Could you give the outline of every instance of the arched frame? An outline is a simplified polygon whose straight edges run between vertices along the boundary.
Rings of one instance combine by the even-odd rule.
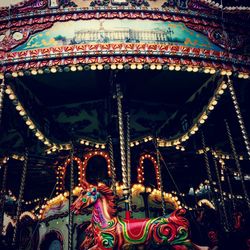
[[[144,184],[145,179],[144,176],[144,160],[147,159],[151,161],[154,167],[156,175],[157,187],[157,189],[161,190],[160,189],[161,183],[160,181],[159,170],[160,172],[159,167],[156,160],[152,155],[148,154],[142,154],[139,160],[139,167],[137,169],[137,179],[140,184]]]

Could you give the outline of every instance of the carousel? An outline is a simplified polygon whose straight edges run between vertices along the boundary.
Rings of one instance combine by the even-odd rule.
[[[33,0],[0,0],[0,219],[0,249],[27,250],[76,250],[169,249],[182,250],[223,249],[250,250],[250,144],[248,135],[250,131],[250,4],[247,0]]]

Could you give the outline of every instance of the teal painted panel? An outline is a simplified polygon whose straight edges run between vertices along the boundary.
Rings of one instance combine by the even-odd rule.
[[[27,42],[17,47],[12,51],[19,51],[32,49],[43,48],[65,45],[82,44],[109,43],[147,43],[170,44],[175,44],[192,47],[208,49],[219,51],[223,50],[215,45],[205,36],[186,27],[183,23],[146,20],[133,20],[125,19],[126,20],[115,19],[111,20],[103,20],[71,21],[64,23],[55,23],[53,27],[31,36]]]

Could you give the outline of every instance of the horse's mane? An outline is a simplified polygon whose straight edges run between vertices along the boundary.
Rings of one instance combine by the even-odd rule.
[[[97,188],[98,192],[104,196],[107,200],[109,206],[108,210],[111,216],[116,216],[117,214],[117,210],[115,202],[115,197],[112,190],[109,187],[102,183],[103,184],[99,184]]]

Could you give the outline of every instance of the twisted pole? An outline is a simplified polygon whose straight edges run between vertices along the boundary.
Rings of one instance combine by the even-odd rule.
[[[204,154],[204,157],[206,169],[208,179],[210,188],[212,195],[212,200],[216,208],[216,204],[214,200],[214,194],[213,190],[214,191],[212,186],[213,184],[211,183],[213,183],[211,170],[209,162],[208,155],[206,148],[206,143],[205,139],[204,134],[205,133],[201,132],[201,136],[202,146]]]
[[[3,103],[5,88],[5,79],[3,79],[1,84],[0,85],[0,125],[1,123],[2,117]]]
[[[220,196],[222,207],[224,218],[223,222],[222,222],[227,230],[229,229],[229,225],[227,213],[224,199],[223,194],[223,193],[220,177],[218,166],[217,162],[215,157],[213,155],[213,160],[215,168],[217,180],[217,182],[219,189]],[[220,208],[219,209],[220,211]]]
[[[4,234],[3,233],[3,229],[4,215],[5,196],[6,192],[6,188],[7,174],[8,165],[6,164],[8,160],[8,158],[6,162],[6,163],[1,166],[4,168],[3,173],[2,182],[2,186],[0,196],[0,235]]]
[[[127,112],[126,114],[127,130],[126,136],[127,135],[126,139],[127,153],[127,166],[128,184],[128,197],[130,211],[132,208],[132,200],[131,183],[131,159],[130,142],[130,116]]]
[[[73,244],[72,246],[73,240],[72,242],[73,234],[73,215],[74,215],[70,208],[73,202],[73,197],[74,179],[74,149],[73,144],[71,144],[70,159],[70,182],[69,199],[69,207],[68,214],[69,212],[68,229],[68,250],[72,250],[73,248]]]
[[[239,176],[241,183],[243,191],[247,205],[250,211],[250,200],[248,194],[248,193],[245,186],[244,179],[241,168],[240,164],[236,150],[234,142],[229,125],[226,119],[225,118],[225,123],[227,134],[233,155]]]
[[[123,189],[123,193],[125,200],[126,217],[130,217],[129,209],[128,192],[128,178],[126,160],[125,144],[124,129],[123,119],[122,104],[122,100],[123,96],[120,88],[120,84],[117,83],[116,86],[116,95],[115,97],[117,101],[118,122],[119,132],[120,149],[121,161],[122,175]]]
[[[114,155],[113,148],[112,137],[110,136],[108,136],[108,147],[110,158],[110,162],[111,178],[111,183],[113,192],[116,196],[116,172],[114,162]]]
[[[161,199],[163,213],[164,217],[167,213],[166,212],[166,207],[164,199],[163,187],[162,176],[162,170],[161,166],[160,153],[157,140],[156,138],[155,143],[156,147],[157,161],[158,168],[159,174],[160,185]],[[156,175],[157,177],[157,172]]]
[[[17,208],[16,215],[14,221],[15,219],[16,224],[14,228],[12,243],[13,247],[16,243],[16,238],[17,230],[19,223],[19,218],[21,214],[21,208],[24,191],[25,184],[27,172],[28,164],[28,150],[26,147],[25,152],[24,161],[21,178],[21,182],[19,192],[19,194],[17,202]]]
[[[228,84],[227,82],[228,87],[231,97],[236,114],[239,124],[240,128],[246,148],[249,160],[250,160],[250,146],[249,139],[244,122],[241,112],[240,108],[235,91],[233,84],[230,78],[228,76]]]

